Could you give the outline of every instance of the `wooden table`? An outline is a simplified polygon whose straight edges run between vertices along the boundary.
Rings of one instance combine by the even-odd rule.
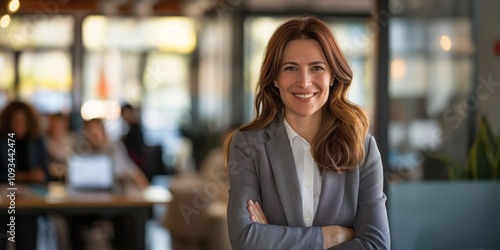
[[[39,194],[43,188],[22,187],[17,189],[15,202],[16,216],[21,216],[24,214],[49,214],[72,215],[94,214],[99,215],[110,215],[121,214],[129,216],[135,220],[135,233],[136,237],[134,249],[145,249],[145,224],[148,219],[152,217],[152,207],[156,204],[167,204],[172,198],[171,193],[163,187],[157,186],[151,186],[144,191],[132,190],[125,190],[122,194],[102,193],[80,193],[67,192],[65,187],[60,184],[50,183],[45,194]],[[0,198],[0,208],[4,210],[9,207],[9,200],[3,193]],[[7,187],[0,187],[2,192],[6,192]]]

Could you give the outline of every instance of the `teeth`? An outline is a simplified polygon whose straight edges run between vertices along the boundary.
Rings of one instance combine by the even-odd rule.
[[[294,95],[300,98],[310,98],[314,96],[314,94],[312,93],[310,94],[303,94],[305,95],[300,94],[296,94]]]

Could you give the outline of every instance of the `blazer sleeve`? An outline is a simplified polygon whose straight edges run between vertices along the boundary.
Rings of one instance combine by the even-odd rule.
[[[256,169],[257,167],[254,160],[257,151],[252,149],[241,132],[237,131],[234,135],[230,146],[229,155],[228,169],[230,184],[228,208],[228,228],[231,245],[233,249],[306,249],[323,249],[323,235],[320,227],[293,227],[265,224],[253,223],[250,218],[250,215],[247,209],[247,201],[251,199],[261,204],[261,190],[259,178]]]
[[[364,164],[360,170],[358,202],[358,208],[354,224],[354,238],[335,247],[333,249],[349,250],[354,249],[390,249],[390,235],[386,207],[385,205],[386,197],[383,191],[383,169],[380,154],[373,136],[369,136],[366,151],[367,156]]]

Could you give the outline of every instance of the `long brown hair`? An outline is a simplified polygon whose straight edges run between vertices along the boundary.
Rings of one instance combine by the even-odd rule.
[[[284,113],[284,105],[278,92],[273,85],[273,81],[277,78],[284,49],[289,41],[299,39],[314,39],[320,44],[332,73],[333,86],[331,86],[327,103],[322,109],[322,115],[320,128],[312,143],[312,154],[320,170],[333,170],[340,173],[345,170],[349,171],[363,163],[365,154],[364,143],[369,125],[369,121],[366,112],[359,106],[348,100],[348,91],[352,81],[352,72],[329,27],[323,22],[314,16],[295,18],[284,23],[272,35],[266,49],[257,87],[255,99],[255,107],[256,116],[254,120],[240,128],[240,131],[261,129],[267,127],[280,113]],[[231,137],[229,137],[225,145],[226,163],[229,156],[229,146]]]
[[[16,112],[21,112],[25,115],[27,128],[26,135],[28,139],[34,139],[38,138],[41,134],[41,128],[38,113],[29,105],[23,102],[17,101],[13,101],[6,106],[2,112],[0,116],[0,133],[2,136],[6,136],[10,133],[13,133],[13,129],[11,125],[12,118]]]

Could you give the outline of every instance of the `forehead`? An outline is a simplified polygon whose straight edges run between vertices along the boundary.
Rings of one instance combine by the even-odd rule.
[[[297,40],[292,40],[288,42],[285,46],[282,57],[282,63],[292,62],[296,62],[298,63],[303,62],[305,63],[319,61],[327,62],[321,46],[317,40],[311,39],[295,39]]]
[[[89,121],[91,122],[87,122],[85,125],[85,127],[89,129],[93,129],[97,128],[101,129],[102,127],[101,123],[97,121]]]
[[[26,118],[26,116],[25,111],[19,109],[19,110],[14,111],[12,114],[12,119],[19,119]]]

